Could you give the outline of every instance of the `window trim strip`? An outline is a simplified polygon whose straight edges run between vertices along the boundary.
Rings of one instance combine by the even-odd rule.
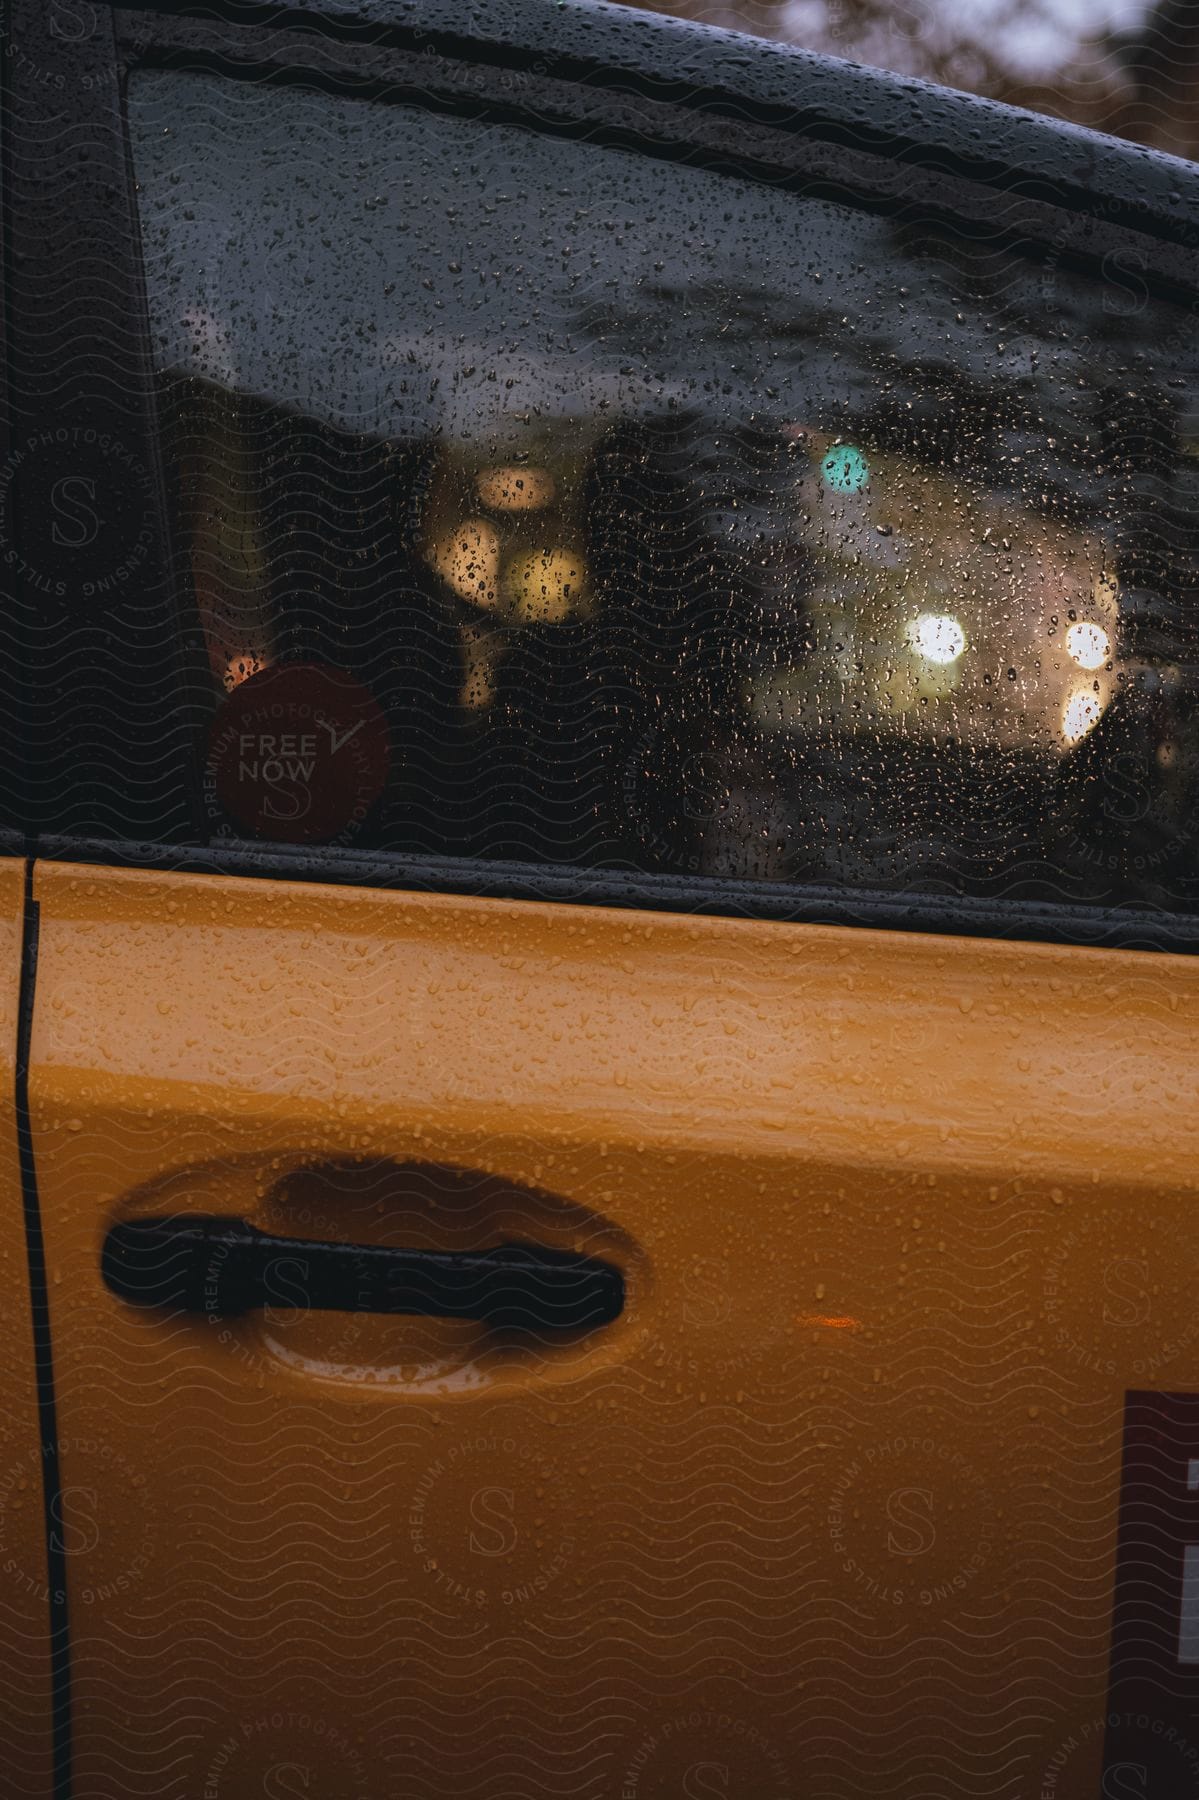
[[[876,930],[1075,944],[1083,947],[1199,954],[1199,916],[1134,905],[1107,907],[968,897],[947,893],[853,890],[832,886],[653,874],[632,870],[363,852],[227,840],[204,847],[53,836],[42,838],[35,852],[40,859],[60,862],[417,892],[446,892],[477,898],[708,915],[790,925],[824,924]]]

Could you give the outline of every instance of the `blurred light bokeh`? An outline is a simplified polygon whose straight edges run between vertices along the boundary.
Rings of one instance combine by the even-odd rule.
[[[1199,157],[1199,0],[653,0],[627,0],[630,4],[768,37],[886,69],[916,75],[1074,121],[1190,158]]]

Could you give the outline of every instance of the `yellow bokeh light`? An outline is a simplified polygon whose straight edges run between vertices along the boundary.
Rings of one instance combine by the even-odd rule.
[[[502,652],[502,643],[497,637],[493,625],[471,624],[460,631],[463,654],[463,682],[459,696],[459,703],[464,709],[478,711],[488,708],[495,699],[497,670]]]
[[[494,608],[499,598],[498,584],[500,540],[495,528],[485,520],[469,518],[434,542],[428,558],[436,571],[460,597],[484,608]]]
[[[554,547],[519,555],[507,567],[504,577],[505,596],[516,618],[526,623],[557,623],[566,620],[582,600],[586,583],[586,571],[583,559],[577,552],[564,547]]]

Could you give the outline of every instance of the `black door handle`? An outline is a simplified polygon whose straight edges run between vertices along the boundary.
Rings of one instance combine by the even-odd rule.
[[[282,1288],[272,1293],[267,1277],[286,1260],[289,1283],[303,1282],[305,1303],[313,1309],[478,1319],[500,1327],[538,1330],[603,1326],[618,1317],[624,1305],[624,1276],[615,1265],[574,1253],[512,1243],[483,1252],[440,1252],[274,1236],[236,1218],[187,1215],[124,1222],[113,1227],[105,1239],[101,1264],[103,1279],[113,1292],[128,1301],[229,1317],[281,1299]]]

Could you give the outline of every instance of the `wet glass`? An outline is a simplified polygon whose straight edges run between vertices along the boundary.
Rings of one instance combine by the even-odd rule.
[[[212,712],[205,793],[212,834],[771,881],[1190,909],[1198,898],[1199,688],[1195,620],[1199,339],[1186,306],[1154,296],[1127,262],[1086,273],[1049,246],[1024,255],[981,229],[804,194],[518,126],[176,70],[134,75],[128,102],[181,577],[203,629]]]

